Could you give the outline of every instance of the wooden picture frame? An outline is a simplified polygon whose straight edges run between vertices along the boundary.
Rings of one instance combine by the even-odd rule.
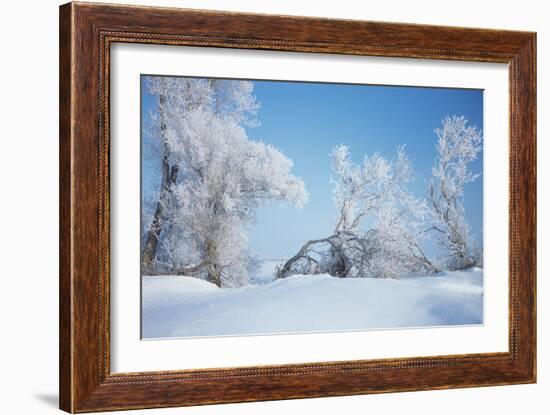
[[[70,3],[60,7],[60,405],[67,412],[83,412],[283,399],[528,383],[536,381],[536,33],[343,20],[98,4]],[[340,54],[505,63],[509,65],[510,180],[509,197],[509,352],[376,360],[292,364],[273,366],[135,373],[110,373],[110,319],[109,122],[109,92],[110,46],[116,42]]]

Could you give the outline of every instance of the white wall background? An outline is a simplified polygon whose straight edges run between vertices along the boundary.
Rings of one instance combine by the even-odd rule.
[[[19,2],[6,2],[2,4],[0,86],[0,195],[0,262],[0,328],[2,335],[0,345],[0,382],[2,386],[1,412],[12,414],[44,414],[57,412],[57,364],[58,177],[58,0],[28,0]],[[543,184],[550,179],[550,145],[546,139],[550,131],[547,115],[550,91],[543,81],[550,54],[550,29],[545,2],[535,0],[487,2],[464,0],[460,2],[408,1],[361,2],[352,0],[325,1],[273,0],[252,1],[240,0],[139,1],[133,0],[134,4],[161,5],[223,10],[346,18],[538,31],[538,181],[539,185],[538,222],[539,283],[538,288],[539,336],[539,384],[530,385],[331,398],[142,411],[134,413],[181,414],[218,414],[343,413],[356,414],[373,413],[444,414],[480,413],[484,410],[500,414],[547,413],[550,402],[550,346],[547,328],[550,322],[550,311],[545,274],[549,273],[550,229],[546,212],[550,211],[550,190]]]

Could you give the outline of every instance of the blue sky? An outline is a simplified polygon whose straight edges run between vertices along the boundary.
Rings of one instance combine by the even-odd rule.
[[[333,228],[336,217],[330,182],[331,173],[329,155],[331,148],[339,144],[349,145],[354,162],[361,162],[364,155],[378,152],[389,158],[393,157],[398,146],[404,144],[417,176],[409,189],[418,196],[425,196],[426,186],[436,154],[434,129],[440,126],[441,119],[447,115],[464,115],[471,123],[483,128],[483,90],[385,86],[292,82],[270,81],[254,81],[256,97],[262,106],[258,114],[260,126],[248,129],[249,138],[273,144],[295,162],[293,174],[304,179],[310,200],[302,210],[279,202],[270,203],[258,210],[256,223],[249,225],[250,249],[264,258],[282,259],[294,254],[306,240],[328,236]],[[465,206],[470,226],[480,243],[482,236],[482,178],[465,188]],[[142,118],[145,127],[150,110],[154,110],[154,100],[142,86]],[[144,193],[154,180],[150,174],[150,168],[144,162],[142,176]],[[482,155],[471,166],[475,172],[482,172]],[[427,248],[428,253],[437,254],[431,246]]]

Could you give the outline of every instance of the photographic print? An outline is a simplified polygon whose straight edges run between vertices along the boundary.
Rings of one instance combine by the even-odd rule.
[[[483,324],[483,90],[448,88],[141,75],[141,330],[143,339],[274,334],[433,327]]]

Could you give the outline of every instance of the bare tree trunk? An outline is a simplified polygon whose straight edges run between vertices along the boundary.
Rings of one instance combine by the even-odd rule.
[[[164,104],[165,98],[161,95],[159,98],[159,110],[161,122],[160,128],[161,132],[161,137],[164,148],[164,153],[162,161],[162,177],[159,198],[153,219],[150,226],[144,246],[142,256],[142,266],[146,269],[150,268],[153,264],[155,259],[161,233],[166,219],[171,198],[172,191],[177,179],[178,171],[178,166],[174,165],[170,167],[169,158],[169,150],[165,140],[166,125],[162,108]]]
[[[343,244],[341,240],[337,240],[339,241],[333,244],[332,243],[330,250],[330,254],[332,259],[330,268],[327,272],[331,275],[340,278],[347,278],[350,271],[350,265],[343,250]]]
[[[205,262],[207,263],[206,268],[208,281],[220,287],[222,286],[221,279],[221,267],[215,260],[216,256],[216,241],[210,240],[206,240],[206,257]]]
[[[220,287],[222,286],[221,277],[221,270],[218,264],[211,264],[207,266],[208,277],[207,275],[207,277],[209,282],[210,282]]]

